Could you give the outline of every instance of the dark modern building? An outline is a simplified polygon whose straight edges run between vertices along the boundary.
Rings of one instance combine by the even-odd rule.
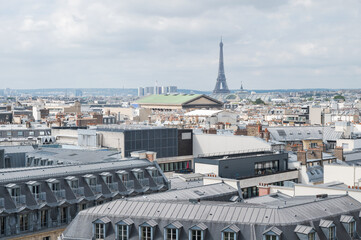
[[[213,173],[222,178],[241,179],[239,178],[258,176],[273,174],[280,172],[287,171],[288,169],[288,153],[275,153],[271,151],[253,151],[255,152],[250,152],[231,154],[217,155],[215,156],[211,154],[198,157],[194,159],[195,171],[198,172],[202,172],[202,168],[205,169],[209,173]]]

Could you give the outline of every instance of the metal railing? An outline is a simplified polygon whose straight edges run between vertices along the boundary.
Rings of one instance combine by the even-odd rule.
[[[25,195],[22,195],[18,196],[12,196],[12,198],[14,202],[17,206],[21,205],[25,205],[26,201],[26,199]]]
[[[125,186],[127,190],[134,189],[134,180],[129,180],[127,181],[123,181],[123,183]]]
[[[4,198],[0,198],[0,208],[4,208],[5,207],[5,203]]]
[[[145,187],[149,186],[149,179],[148,178],[144,178],[142,179],[138,179],[138,180],[141,185],[141,186]]]
[[[118,183],[116,182],[112,182],[114,183],[109,183],[107,184],[111,192],[115,192],[118,191]]]
[[[236,154],[251,153],[263,153],[265,152],[270,153],[274,152],[270,149],[265,148],[262,148],[258,149],[252,149],[236,151],[220,152],[211,153],[203,154],[198,154],[197,158],[209,157],[220,156]]]
[[[76,188],[72,188],[72,189],[74,193],[77,197],[82,196],[84,196],[84,187],[80,187]]]
[[[40,192],[42,193],[36,193],[35,192],[34,197],[37,202],[41,202],[46,201],[46,193],[44,192]]]
[[[98,184],[99,185],[91,185],[90,187],[94,194],[98,193],[102,193],[102,186]]]
[[[55,197],[56,195],[57,200],[60,200],[65,199],[65,191],[63,188],[62,190],[58,190],[54,191]]]
[[[152,177],[156,184],[159,185],[164,185],[164,180],[162,176],[155,176],[157,177]]]

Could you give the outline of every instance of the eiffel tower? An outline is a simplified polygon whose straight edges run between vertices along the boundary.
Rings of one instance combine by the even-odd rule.
[[[213,91],[213,94],[223,94],[230,93],[230,91],[228,88],[224,71],[223,52],[223,43],[221,38],[220,47],[219,66],[218,75],[216,85]]]

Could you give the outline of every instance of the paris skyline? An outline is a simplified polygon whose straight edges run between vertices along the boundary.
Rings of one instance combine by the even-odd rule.
[[[123,2],[111,1],[79,1],[42,2],[34,1],[4,1],[0,3],[1,82],[8,88],[48,88],[69,87],[73,88],[90,87],[134,88],[144,85],[153,85],[157,81],[159,85],[176,85],[180,88],[213,91],[218,74],[219,40],[223,35],[225,72],[229,89],[239,89],[242,81],[245,88],[250,89],[323,88],[359,88],[361,69],[360,53],[361,31],[358,26],[360,18],[360,2],[328,1],[293,1],[279,0],[266,2],[260,1],[200,1],[196,3],[188,1],[155,1],[151,4],[146,1]]]

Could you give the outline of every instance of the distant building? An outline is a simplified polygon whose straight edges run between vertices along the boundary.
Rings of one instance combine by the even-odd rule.
[[[166,111],[180,109],[204,108],[222,108],[223,103],[206,95],[198,94],[167,94],[163,95],[153,95],[142,98],[137,101],[140,107],[145,108],[149,108],[155,110],[161,110]]]
[[[163,94],[172,93],[176,93],[177,91],[177,87],[175,86],[156,86],[154,87],[139,87],[138,90],[138,95],[139,97],[156,94],[156,95]]]
[[[75,96],[78,97],[82,97],[83,95],[83,94],[82,90],[78,89],[75,91]]]

